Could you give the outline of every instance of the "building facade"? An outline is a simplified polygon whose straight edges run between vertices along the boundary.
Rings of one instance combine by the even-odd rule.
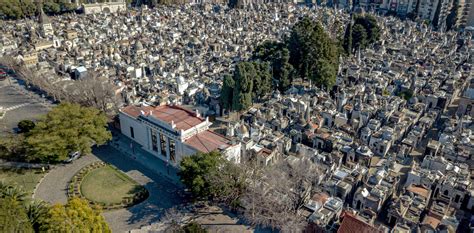
[[[194,112],[178,106],[163,105],[156,107],[146,106],[142,107],[130,106],[121,109],[119,115],[121,131],[124,135],[141,145],[143,149],[176,167],[184,157],[193,155],[199,152],[207,153],[213,151],[220,151],[226,159],[235,163],[240,163],[240,143],[234,142],[223,136],[209,130],[209,127],[212,123],[206,118],[202,118],[198,111]]]
[[[123,0],[119,0],[113,1],[115,0],[111,0],[104,2],[100,3],[96,2],[96,3],[83,4],[82,7],[85,15],[86,14],[91,14],[103,12],[108,13],[114,13],[127,10],[126,9],[126,2]]]

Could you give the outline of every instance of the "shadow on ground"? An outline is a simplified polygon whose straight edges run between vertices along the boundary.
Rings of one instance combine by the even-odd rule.
[[[147,200],[134,206],[124,209],[104,213],[113,230],[121,232],[158,222],[165,212],[169,208],[182,206],[187,203],[189,199],[185,195],[182,186],[177,185],[166,178],[158,174],[142,164],[110,146],[106,145],[94,149],[93,154],[103,161],[108,163],[116,167],[141,183],[148,190],[150,195]],[[124,221],[129,225],[122,225]]]

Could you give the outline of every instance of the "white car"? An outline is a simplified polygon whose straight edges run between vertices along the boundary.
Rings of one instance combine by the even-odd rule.
[[[70,163],[75,160],[79,158],[81,154],[79,151],[75,151],[77,152],[74,152],[70,154],[69,153],[69,158],[63,162],[67,163]]]

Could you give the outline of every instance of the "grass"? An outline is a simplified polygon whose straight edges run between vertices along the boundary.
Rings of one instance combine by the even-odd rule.
[[[86,175],[81,183],[80,189],[83,196],[88,200],[93,201],[97,203],[112,204],[119,203],[126,197],[131,197],[141,189],[141,186],[130,178],[125,174],[121,172],[110,166],[106,166],[104,167],[98,168],[91,171]]]
[[[44,173],[39,169],[13,169],[11,170],[0,170],[0,181],[11,184],[15,184],[22,188],[25,191],[32,195],[35,187],[42,177],[43,177]]]

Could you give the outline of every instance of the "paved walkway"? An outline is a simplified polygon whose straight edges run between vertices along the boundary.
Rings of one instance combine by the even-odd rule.
[[[178,186],[182,185],[179,180],[178,169],[169,164],[165,161],[158,157],[158,155],[154,155],[145,150],[141,148],[141,145],[131,140],[118,132],[113,130],[114,140],[109,144],[113,147],[129,158],[137,161],[144,166],[149,169],[161,175],[170,181]]]
[[[177,180],[176,169],[171,166],[167,166],[165,162],[143,150],[137,145],[130,147],[130,140],[120,135],[115,135],[113,141],[108,145],[102,146],[93,150],[93,155],[84,156],[70,164],[58,166],[51,170],[40,184],[35,194],[35,198],[42,199],[51,203],[67,203],[66,187],[69,181],[75,173],[85,166],[97,160],[101,160],[110,164],[118,168],[140,184],[144,185],[150,194],[149,198],[143,202],[130,208],[104,212],[103,214],[113,232],[128,232],[135,229],[145,229],[150,225],[153,230],[160,221],[164,213],[169,209],[173,207],[182,211],[187,202],[187,198],[184,192],[183,186]],[[227,230],[242,232],[246,229],[238,224],[238,219],[233,219],[220,213],[217,215],[210,215],[211,219],[202,219],[204,224],[216,229],[214,232],[227,232],[219,227],[228,226]]]
[[[114,232],[123,232],[142,227],[153,223],[159,221],[165,211],[171,207],[180,205],[185,202],[185,196],[182,187],[175,184],[157,172],[160,168],[152,170],[128,155],[120,152],[111,146],[104,146],[94,150],[94,154],[102,160],[107,162],[115,166],[126,173],[135,180],[144,186],[149,191],[150,195],[144,202],[130,208],[117,210],[104,213],[104,216]]]
[[[71,180],[75,173],[85,166],[93,162],[99,160],[94,156],[84,156],[70,164],[58,165],[52,168],[48,174],[44,178],[36,189],[33,197],[39,199],[52,203],[61,203],[63,204],[67,202],[67,186],[69,181]]]
[[[165,211],[169,208],[180,205],[184,203],[185,197],[182,187],[172,182],[170,178],[166,178],[140,163],[130,155],[121,152],[111,146],[108,145],[93,149],[93,155],[84,156],[70,164],[56,166],[48,173],[38,187],[34,195],[35,198],[44,200],[51,203],[67,203],[67,198],[66,189],[69,181],[81,168],[95,161],[102,160],[115,166],[128,175],[133,179],[146,187],[150,194],[149,198],[143,202],[135,206],[129,208],[105,212],[103,214],[110,226],[113,232],[127,232],[133,229],[138,229],[142,227],[159,221]],[[152,165],[156,165],[156,161],[151,159]],[[145,156],[144,153],[138,156]],[[164,168],[156,170],[166,170]]]

